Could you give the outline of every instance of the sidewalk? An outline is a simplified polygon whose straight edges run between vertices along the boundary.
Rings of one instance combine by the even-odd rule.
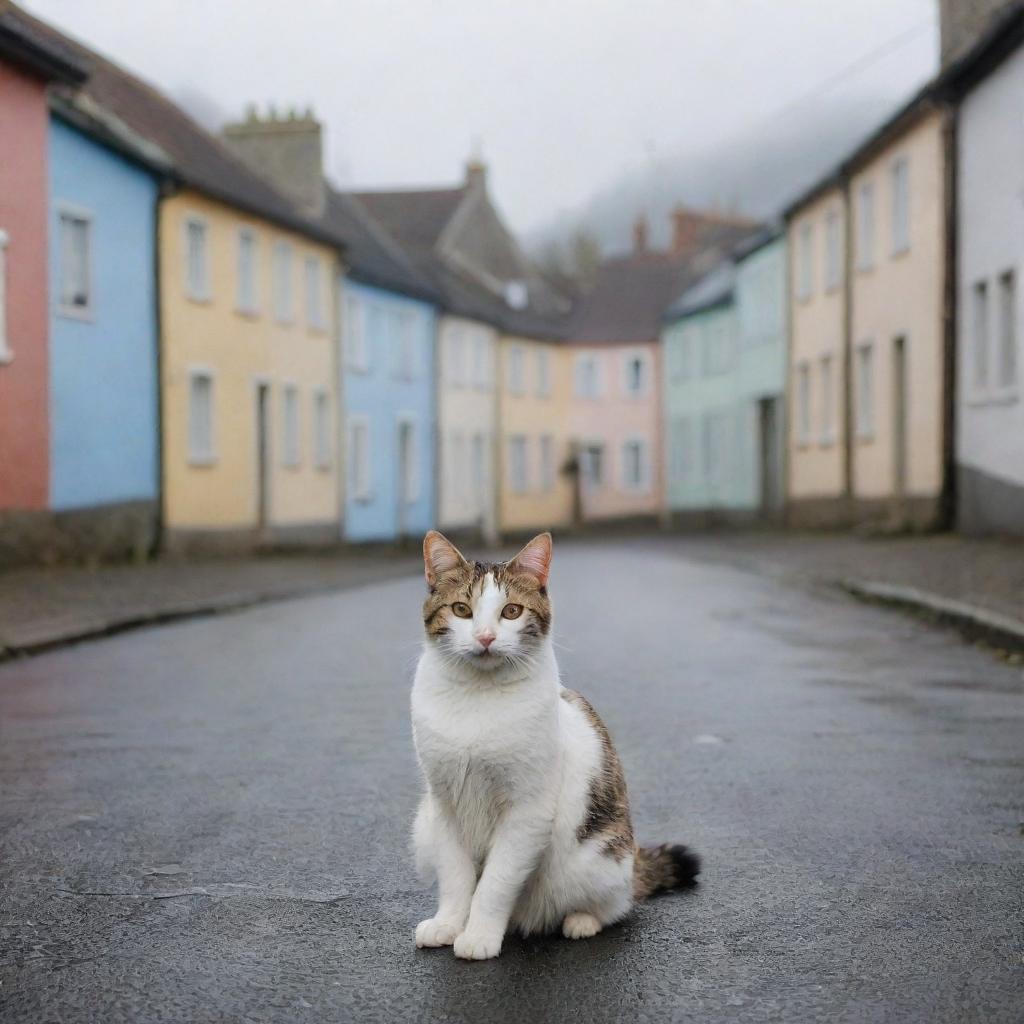
[[[802,581],[837,585],[862,598],[907,607],[952,624],[995,645],[1019,651],[1024,650],[1024,542],[967,538],[951,534],[944,535],[869,539],[840,534],[754,532],[733,534],[715,533],[678,538],[679,552],[694,558],[721,561]]]
[[[95,568],[23,569],[0,573],[0,658],[31,653],[76,640],[99,636],[142,625],[236,609],[263,602],[349,587],[419,571],[419,552],[402,553],[376,550],[312,556],[286,556],[182,562],[174,561]]]

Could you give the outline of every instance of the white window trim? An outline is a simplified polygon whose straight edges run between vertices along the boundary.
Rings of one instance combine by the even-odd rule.
[[[333,431],[332,426],[332,413],[329,389],[318,387],[311,390],[313,395],[311,415],[312,421],[313,459],[316,470],[324,472],[331,469],[333,459],[332,444]],[[319,421],[321,405],[325,416],[323,424]],[[324,429],[321,436],[321,425]]]
[[[832,352],[825,352],[820,354],[817,360],[819,367],[819,385],[822,402],[819,412],[821,419],[819,426],[819,446],[824,447],[831,447],[837,443],[837,420],[839,412],[836,396],[836,386],[838,382],[838,365],[836,354]],[[829,368],[828,381],[825,380],[824,367],[827,359]],[[825,423],[825,412],[827,408],[831,411],[829,422]],[[826,389],[826,382],[831,386]]]
[[[592,493],[601,490],[608,484],[608,446],[603,439],[591,437],[580,440],[579,453],[581,462],[580,471],[582,484]],[[590,472],[592,465],[590,458],[592,448],[600,450],[601,470],[599,478],[595,481]]]
[[[324,264],[321,257],[311,254],[305,256],[303,260],[303,278],[307,325],[307,329],[315,333],[324,333],[327,325],[324,283]],[[313,303],[313,290],[310,286],[314,277],[317,283],[315,289],[316,304]],[[311,267],[313,271],[311,276]]]
[[[95,317],[95,288],[96,284],[95,267],[95,215],[91,209],[64,202],[57,202],[55,206],[59,227],[62,216],[67,216],[87,223],[87,240],[86,267],[88,303],[82,307],[64,306],[60,295],[57,296],[57,312],[60,317],[91,322]],[[61,283],[58,279],[58,290]],[[58,236],[58,246],[61,241]],[[59,269],[62,264],[58,261]]]
[[[393,375],[395,379],[406,381],[415,381],[419,375],[417,316],[410,308],[400,308],[393,311],[394,327],[397,332],[397,348],[392,355],[394,360]],[[408,353],[409,359],[407,364],[404,359]]]
[[[271,258],[271,299],[275,322],[283,326],[288,326],[295,323],[294,266],[295,247],[288,241],[278,240],[273,243]],[[287,299],[286,303],[281,302],[282,294],[279,287],[280,279],[281,253],[287,253],[287,274],[284,279],[287,284],[283,294]]]
[[[530,493],[529,453],[529,438],[524,434],[518,433],[509,435],[507,439],[508,449],[508,482],[509,490],[512,494],[521,495]],[[517,482],[514,476],[514,467],[513,452],[517,442],[522,442],[523,460],[523,472],[521,486],[517,486]]]
[[[345,294],[344,315],[342,326],[342,343],[345,368],[354,373],[365,374],[370,372],[370,352],[367,334],[367,329],[369,321],[367,303],[359,296],[352,293]],[[359,340],[358,348],[352,342],[357,336]]]
[[[875,353],[876,347],[873,340],[866,339],[855,347],[854,360],[854,391],[855,399],[854,416],[856,437],[862,441],[874,440],[875,435]],[[863,366],[862,360],[865,352],[868,356],[867,360],[870,376],[864,389]],[[866,390],[868,401],[864,401]]]
[[[9,293],[8,284],[7,252],[9,241],[9,234],[0,228],[0,365],[10,364],[14,357],[14,352],[10,344],[8,329],[8,297]]]
[[[186,397],[186,426],[188,442],[188,462],[191,467],[210,467],[219,462],[215,411],[216,407],[217,375],[216,371],[212,366],[203,364],[192,364],[187,367],[188,389]],[[193,380],[198,377],[208,378],[210,382],[210,444],[209,451],[205,453],[197,453],[192,446],[192,394]]]
[[[546,347],[542,346],[536,350],[536,396],[540,398],[547,398],[551,397],[553,387],[552,374],[552,354]]]
[[[626,397],[634,399],[641,399],[646,397],[650,391],[652,375],[650,353],[642,349],[628,350],[622,362],[623,370],[623,391]],[[632,389],[629,385],[629,366],[635,360],[639,360],[642,366],[641,375],[641,385],[639,389]]]
[[[808,218],[799,223],[796,230],[796,246],[794,247],[796,264],[795,283],[796,299],[801,302],[808,302],[814,296],[814,226],[812,221]]]
[[[650,494],[651,484],[652,471],[650,454],[651,446],[648,438],[642,435],[632,435],[624,438],[620,450],[620,456],[622,460],[620,477],[623,491],[632,494]],[[627,463],[626,454],[627,448],[637,445],[640,456],[641,479],[635,483],[628,480],[626,475]]]
[[[411,412],[401,412],[396,415],[396,441],[400,441],[402,434],[402,427],[407,426],[411,428],[411,436],[413,440],[412,460],[406,465],[411,476],[411,480],[404,481],[403,486],[405,492],[405,505],[410,506],[416,504],[420,499],[422,492],[421,468],[418,456],[419,450],[419,421],[417,415]],[[396,460],[396,466],[401,466],[401,460],[399,456]]]
[[[287,379],[281,382],[281,426],[282,430],[281,445],[281,465],[286,469],[294,471],[299,470],[302,464],[301,409],[300,390],[296,381],[292,379]],[[294,409],[295,413],[294,420],[295,433],[294,442],[294,453],[289,452],[289,395],[293,395],[295,404]]]
[[[346,420],[346,429],[347,449],[346,458],[351,468],[350,473],[354,475],[357,464],[354,453],[355,449],[354,443],[355,427],[364,427],[366,439],[366,458],[365,487],[357,487],[358,481],[350,475],[348,482],[351,492],[351,500],[360,503],[370,503],[373,499],[372,443],[371,421],[368,415],[360,413],[350,413]]]
[[[813,377],[811,360],[803,359],[796,363],[796,378],[794,382],[795,403],[796,407],[794,419],[796,442],[799,447],[806,447],[811,444],[813,433]],[[806,381],[806,392],[801,386],[801,381]]]
[[[557,466],[556,439],[552,433],[544,433],[538,439],[538,464],[539,490],[543,493],[550,493],[554,491],[557,483],[558,471]],[[544,455],[546,447],[550,454],[550,465],[546,465]]]
[[[574,361],[574,393],[577,398],[596,400],[602,398],[604,392],[603,365],[596,352],[585,352],[576,354]],[[582,366],[588,364],[592,366],[594,371],[591,379],[594,388],[590,391],[581,388],[580,370]]]
[[[258,257],[259,245],[257,231],[249,225],[243,225],[238,228],[236,236],[236,269],[238,276],[236,291],[236,312],[243,316],[254,317],[259,315],[259,262]],[[243,249],[243,238],[251,239],[252,246],[252,278],[251,301],[248,305],[244,302],[241,253]]]
[[[842,287],[844,270],[843,263],[843,231],[842,216],[838,207],[834,205],[826,212],[824,221],[825,253],[824,289],[826,293],[834,293]],[[834,254],[832,246],[833,240],[835,244]]]
[[[894,158],[890,165],[890,177],[891,199],[890,210],[892,219],[891,224],[891,254],[894,259],[911,251],[911,234],[912,222],[910,208],[910,163],[909,156],[904,153]],[[901,166],[905,169],[905,205],[906,235],[905,239],[899,239],[897,235],[897,193],[896,189],[897,171]]]
[[[507,364],[508,380],[508,394],[515,396],[525,396],[528,390],[527,379],[527,351],[526,346],[519,344],[512,344],[508,350]],[[518,362],[520,379],[517,381],[513,372],[513,366]]]
[[[211,246],[209,220],[200,214],[192,212],[185,215],[182,222],[183,255],[184,271],[184,282],[186,297],[194,302],[203,303],[211,303],[212,297],[210,254]],[[203,228],[205,258],[204,263],[205,276],[200,290],[193,290],[190,271],[189,228],[193,225]]]
[[[865,272],[872,270],[875,265],[876,225],[877,211],[876,195],[877,191],[874,180],[860,182],[857,190],[856,229],[857,267],[858,271]],[[870,204],[865,202],[865,196],[870,196]],[[864,215],[868,207],[870,212],[869,218]],[[864,230],[867,222],[870,226],[869,230]]]

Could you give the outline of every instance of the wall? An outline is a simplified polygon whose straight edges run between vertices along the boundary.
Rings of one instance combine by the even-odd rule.
[[[1024,118],[1024,51],[1019,50],[966,96],[961,108],[958,138],[958,367],[957,400],[958,520],[963,529],[973,532],[997,530],[1024,533],[1024,404],[1021,400],[1021,380],[1024,370],[1021,275],[1024,271],[1024,156],[1019,145],[1007,145],[1007,137],[1015,137]],[[985,280],[991,293],[999,276],[1009,270],[1016,272],[1016,384],[1006,387],[979,387],[974,380],[975,332],[972,308],[974,283]],[[990,300],[990,374],[994,369],[999,319],[995,303]]]
[[[50,357],[51,415],[51,506],[63,510],[157,497],[158,467],[157,354],[154,244],[157,185],[152,176],[54,117],[50,130],[50,239],[51,353]],[[60,213],[64,208],[90,217],[92,306],[87,314],[62,312],[60,305]]]
[[[846,230],[842,193],[835,187],[795,213],[788,224],[787,249],[789,264],[790,355],[787,388],[788,454],[787,498],[792,502],[843,498],[845,490],[845,405],[842,372],[845,304],[842,277],[836,287],[825,286],[826,214],[834,209],[840,217],[840,255],[844,251]],[[811,435],[805,440],[800,439],[797,400],[797,372],[799,365],[806,361],[811,367]],[[813,231],[812,290],[808,298],[797,295],[800,229],[808,222]],[[827,437],[822,432],[823,395],[820,360],[823,355],[832,355],[833,430]]]
[[[438,334],[438,453],[439,457],[438,494],[439,522],[443,530],[479,530],[486,538],[493,538],[497,530],[497,494],[496,465],[497,397],[496,390],[498,335],[493,328],[480,322],[447,315],[441,317]],[[472,450],[473,438],[483,438],[484,448],[483,478],[475,481]],[[477,375],[474,348],[481,345],[483,376]]]
[[[0,510],[41,510],[47,506],[49,469],[47,250],[48,115],[44,84],[0,62],[0,139],[17,140],[17,145],[5,145],[0,165],[0,231],[7,233],[6,265],[7,338],[13,359],[0,362]]]
[[[256,396],[259,381],[270,386],[269,528],[283,537],[320,527],[317,537],[336,534],[338,511],[337,447],[325,469],[314,464],[312,441],[313,390],[324,389],[336,418],[335,350],[336,318],[332,288],[338,272],[334,251],[187,189],[163,202],[160,209],[160,271],[164,356],[162,370],[164,429],[165,524],[183,539],[192,533],[238,535],[258,528],[258,484]],[[207,466],[190,463],[188,425],[189,369],[207,368],[214,372],[215,460]],[[207,302],[189,298],[185,286],[185,222],[190,215],[204,218],[208,226],[211,294]],[[251,315],[237,310],[237,230],[246,225],[256,233],[258,249],[257,312]],[[283,325],[274,318],[271,287],[271,252],[278,239],[292,244],[293,322]],[[298,467],[285,466],[281,455],[283,387],[287,382],[298,387],[300,396],[300,459]],[[326,328],[316,330],[306,324],[302,266],[307,254],[321,258]]]
[[[435,351],[436,314],[432,306],[390,292],[349,281],[345,282],[342,352],[350,346],[351,317],[361,315],[369,357],[366,370],[354,368],[347,356],[343,365],[344,403],[346,426],[357,416],[369,424],[371,481],[369,495],[360,495],[354,486],[352,453],[348,452],[344,536],[349,541],[395,541],[402,536],[419,537],[434,525],[436,468]],[[414,501],[400,504],[399,477],[399,424],[405,418],[415,423],[418,477]],[[415,370],[410,377],[396,373],[397,317],[404,313],[413,316],[417,325]]]
[[[605,473],[601,487],[583,487],[582,513],[585,520],[654,515],[660,512],[663,499],[661,438],[660,350],[656,343],[590,346],[582,344],[571,345],[573,386],[569,420],[571,438],[580,444],[601,443],[604,447]],[[625,487],[623,476],[623,445],[633,439],[644,440],[648,452],[649,479],[646,488],[635,490]],[[581,359],[596,359],[602,384],[600,396],[593,398],[579,396],[575,389],[575,367]],[[626,391],[626,363],[638,354],[646,358],[648,378],[644,392],[634,395]]]
[[[560,344],[517,337],[502,337],[499,346],[499,524],[501,531],[515,533],[571,526],[573,510],[573,479],[559,471],[570,458],[569,411],[571,388],[570,354],[567,348]],[[524,493],[515,493],[510,484],[509,457],[509,438],[520,435],[526,438],[529,466],[527,488]],[[547,491],[541,488],[539,478],[540,438],[546,434],[552,435],[555,452],[555,485]],[[525,359],[525,389],[521,395],[510,392],[508,377],[510,350],[515,346],[522,346]],[[537,354],[542,348],[550,353],[551,389],[548,397],[539,396],[537,384]]]
[[[853,246],[851,344],[854,352],[853,393],[855,423],[857,414],[857,352],[865,343],[872,346],[874,429],[869,434],[855,431],[852,451],[854,496],[867,499],[891,498],[896,492],[896,402],[893,357],[895,339],[903,337],[906,366],[906,496],[936,498],[943,487],[944,399],[944,330],[945,220],[943,116],[934,111],[882,151],[851,179]],[[892,167],[895,159],[908,160],[910,249],[894,255],[892,243]],[[874,239],[872,264],[866,268],[858,265],[860,222],[856,207],[864,184],[874,186]]]

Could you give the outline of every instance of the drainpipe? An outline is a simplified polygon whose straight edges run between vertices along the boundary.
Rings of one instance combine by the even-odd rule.
[[[336,449],[335,460],[337,512],[336,519],[336,543],[344,543],[347,539],[345,531],[346,515],[347,449],[347,433],[345,415],[343,344],[343,337],[345,304],[343,300],[347,267],[342,253],[338,252],[334,277],[333,298],[334,312],[333,379],[332,383],[335,396],[334,406],[336,419],[335,432]]]
[[[167,511],[166,449],[165,386],[164,373],[166,364],[164,347],[165,339],[162,296],[163,292],[161,251],[163,239],[162,210],[162,201],[174,194],[174,186],[166,181],[159,184],[154,204],[154,250],[153,255],[156,364],[156,450],[157,490],[155,530],[150,555],[155,556],[165,551]]]
[[[842,369],[843,431],[844,435],[843,450],[844,465],[843,469],[844,511],[845,525],[850,526],[856,522],[853,491],[853,420],[851,375],[852,371],[852,267],[853,233],[851,183],[848,175],[842,175],[839,184],[842,192],[843,225],[844,235],[843,258],[843,288]]]

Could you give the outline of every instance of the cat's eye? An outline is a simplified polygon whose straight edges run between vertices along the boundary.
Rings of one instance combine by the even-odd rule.
[[[501,613],[503,618],[511,620],[519,618],[523,611],[523,606],[518,604],[511,603],[506,605],[505,605]]]
[[[452,610],[455,615],[460,618],[467,619],[472,618],[473,612],[469,605],[463,602],[456,602],[452,604]]]

